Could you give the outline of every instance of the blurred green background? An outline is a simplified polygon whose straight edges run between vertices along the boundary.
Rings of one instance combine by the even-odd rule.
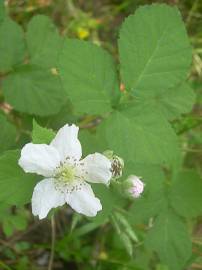
[[[12,18],[26,29],[27,24],[32,17],[37,14],[43,14],[49,16],[56,25],[62,35],[87,40],[102,46],[113,54],[118,64],[117,53],[117,41],[119,28],[125,17],[133,13],[139,5],[158,3],[166,3],[170,5],[177,5],[181,12],[193,47],[193,62],[189,78],[197,96],[195,105],[191,113],[172,123],[181,139],[185,158],[185,166],[193,168],[202,173],[202,82],[202,0],[169,0],[165,1],[139,0],[77,0],[6,0],[5,4],[8,12]],[[151,256],[140,247],[135,255],[135,260],[129,263],[129,258],[118,238],[109,224],[104,225],[98,229],[87,223],[83,223],[80,217],[76,215],[72,217],[71,213],[61,211],[58,215],[56,225],[56,237],[54,269],[66,269],[70,270],[83,269],[103,269],[109,270],[144,269],[167,270],[166,266],[160,265],[155,261],[148,265]],[[23,208],[16,213],[16,209],[11,209],[12,218],[5,219],[0,231],[0,269],[4,270],[33,270],[39,270],[46,269],[51,246],[51,228],[50,221],[34,222],[28,210]],[[198,219],[194,224],[193,241],[196,245],[193,250],[193,263],[190,269],[202,269],[202,220]],[[0,109],[10,115],[10,107],[2,101],[0,96]],[[10,117],[18,127],[18,116],[11,113]],[[79,222],[83,225],[70,232],[70,230]],[[144,234],[144,226],[141,230]],[[189,224],[191,229],[193,224]]]

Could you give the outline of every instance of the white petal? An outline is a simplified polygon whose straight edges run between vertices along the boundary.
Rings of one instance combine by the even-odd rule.
[[[110,160],[103,155],[98,153],[93,154],[87,156],[87,157],[82,160],[80,164],[82,165],[83,163],[83,169],[88,173],[84,175],[85,180],[94,183],[99,183],[108,184],[112,176],[111,168],[111,164]]]
[[[80,190],[76,190],[71,193],[66,199],[67,199],[67,203],[76,211],[87,216],[94,216],[96,215],[98,211],[102,210],[102,206],[99,199],[97,198],[96,198],[90,185],[84,182]]]
[[[59,165],[60,161],[60,156],[56,149],[54,147],[44,144],[35,144],[29,143],[24,146],[21,152],[21,156],[18,163],[22,167],[25,172],[36,173],[43,176],[48,177],[52,176],[54,169]]]
[[[51,145],[55,147],[59,152],[61,156],[61,159],[64,161],[66,157],[73,157],[79,160],[81,158],[82,154],[81,144],[80,143],[77,137],[78,137],[78,132],[79,128],[78,127],[74,125],[68,126],[68,124],[67,124],[62,128],[60,129],[51,143]]]
[[[32,197],[32,211],[33,215],[37,216],[38,215],[40,220],[46,217],[49,211],[53,208],[64,205],[65,201],[65,197],[64,194],[59,191],[55,189],[54,183],[54,179],[49,178],[51,179],[45,179],[41,181],[35,186],[34,191]]]

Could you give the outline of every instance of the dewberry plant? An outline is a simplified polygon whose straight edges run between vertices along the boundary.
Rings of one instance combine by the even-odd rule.
[[[66,201],[77,212],[91,217],[85,220],[86,226],[92,230],[106,226],[113,226],[113,233],[128,253],[126,269],[145,269],[155,261],[161,264],[157,269],[184,270],[191,264],[194,258],[192,254],[192,234],[189,223],[202,214],[202,182],[197,172],[183,167],[184,154],[173,121],[190,112],[195,100],[195,96],[188,80],[188,76],[192,59],[192,49],[179,9],[163,4],[156,4],[141,6],[133,14],[126,18],[120,28],[118,42],[118,62],[103,48],[90,42],[69,38],[59,33],[57,28],[49,18],[43,15],[35,15],[24,29],[8,16],[1,1],[0,8],[0,96],[2,107],[0,114],[0,218],[6,235],[12,234],[13,227],[24,231],[27,222],[24,216],[17,222],[23,206],[32,203],[33,214],[44,219],[52,208],[60,207],[50,212],[48,217],[55,215],[55,219]],[[10,216],[9,208],[15,206],[16,211],[15,218]],[[71,213],[74,228],[78,214]],[[60,194],[70,193],[69,198],[56,194],[55,187]],[[69,185],[74,177],[78,180],[76,185]],[[87,180],[94,183],[103,183],[106,185],[92,184],[92,190]],[[41,180],[48,185],[38,188]],[[147,259],[148,265],[144,265],[141,256]],[[42,175],[53,180],[42,180]],[[74,199],[71,193],[78,189]],[[82,156],[88,156],[84,160],[78,161]],[[74,124],[81,128],[77,139],[78,128]],[[80,141],[83,147],[81,154]],[[108,249],[112,244],[107,242]],[[86,187],[81,191],[80,186]]]

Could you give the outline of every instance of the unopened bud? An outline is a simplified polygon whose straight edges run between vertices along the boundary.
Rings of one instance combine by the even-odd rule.
[[[144,189],[145,184],[140,180],[140,178],[134,175],[130,175],[132,176],[129,176],[127,180],[125,182],[125,186],[127,194],[128,195],[130,196],[128,197],[136,198],[140,197]]]

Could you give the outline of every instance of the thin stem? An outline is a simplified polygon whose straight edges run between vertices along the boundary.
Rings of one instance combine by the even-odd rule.
[[[51,218],[51,250],[49,262],[48,266],[48,270],[52,270],[53,268],[54,257],[55,247],[55,240],[56,236],[55,229],[55,223],[54,214]]]

